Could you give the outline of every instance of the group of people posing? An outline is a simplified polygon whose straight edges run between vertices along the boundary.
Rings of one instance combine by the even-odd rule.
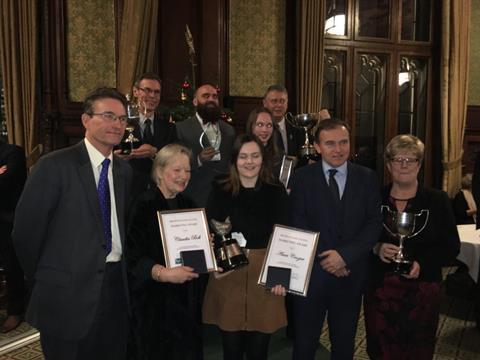
[[[381,191],[374,171],[350,162],[350,132],[347,123],[329,118],[318,123],[313,134],[315,148],[322,159],[296,169],[287,188],[277,180],[283,155],[295,155],[305,136],[284,120],[289,98],[284,87],[275,85],[267,89],[262,107],[254,110],[248,119],[246,133],[237,137],[232,126],[221,120],[217,88],[207,84],[200,86],[194,95],[195,115],[174,125],[154,113],[160,102],[161,80],[154,74],[144,74],[132,87],[142,110],[135,134],[143,144],[126,156],[115,148],[123,138],[127,121],[126,99],[114,89],[100,88],[87,95],[81,120],[86,130],[84,140],[77,145],[45,155],[33,168],[16,209],[13,238],[16,253],[32,288],[26,319],[40,331],[42,348],[47,359],[128,359],[203,359],[202,324],[214,324],[221,330],[224,359],[267,359],[270,335],[289,323],[293,336],[293,360],[314,359],[325,318],[329,327],[332,359],[353,359],[355,335],[363,297],[369,355],[373,359],[432,359],[440,304],[441,267],[457,257],[459,240],[449,199],[444,192],[423,187],[418,180],[424,154],[424,144],[413,135],[396,135],[385,148],[385,162],[393,181]],[[166,267],[156,211],[198,208],[205,208],[208,219],[225,220],[228,216],[250,264],[228,274],[201,275],[188,266]],[[257,283],[274,223],[282,224],[320,233],[307,296],[290,296],[287,316],[285,301],[286,289],[279,285],[267,290]],[[407,240],[403,250],[414,262],[405,275],[394,274],[389,266],[398,249],[398,238],[382,228],[381,205],[388,206],[391,211],[417,213],[427,209],[429,214],[422,231]]]

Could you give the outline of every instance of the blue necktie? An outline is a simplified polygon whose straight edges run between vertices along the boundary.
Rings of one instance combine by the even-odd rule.
[[[110,161],[107,157],[102,163],[102,168],[100,174],[98,185],[98,194],[101,212],[103,223],[104,232],[104,236],[106,241],[107,250],[107,254],[110,253],[112,245],[111,218],[111,211],[110,192],[108,180],[108,170]]]

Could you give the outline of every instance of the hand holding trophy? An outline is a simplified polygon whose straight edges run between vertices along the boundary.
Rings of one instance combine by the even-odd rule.
[[[120,144],[121,154],[124,155],[130,155],[132,151],[140,146],[140,140],[133,134],[135,127],[138,123],[140,118],[139,111],[139,107],[138,102],[131,99],[128,93],[126,97],[128,102],[127,105],[127,113],[128,121],[126,129],[126,135]]]
[[[238,242],[231,236],[231,225],[229,216],[223,223],[214,219],[210,219],[210,223],[215,233],[215,242],[214,249],[217,265],[222,268],[224,272],[226,272],[237,269],[248,264],[249,262]]]
[[[381,210],[383,218],[383,226],[393,237],[399,239],[399,251],[393,256],[392,263],[393,271],[398,274],[405,275],[409,274],[413,265],[413,261],[404,251],[404,243],[405,239],[413,237],[423,231],[428,222],[429,210],[422,209],[419,214],[404,212],[392,211],[389,206],[382,205]],[[417,230],[418,219],[423,219],[423,225]]]

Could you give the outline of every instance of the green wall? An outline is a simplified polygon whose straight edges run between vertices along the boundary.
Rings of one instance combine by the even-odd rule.
[[[471,3],[470,32],[470,51],[469,74],[468,105],[480,105],[480,0],[472,0]]]

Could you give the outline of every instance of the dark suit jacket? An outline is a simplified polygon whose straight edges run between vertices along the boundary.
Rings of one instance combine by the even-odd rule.
[[[192,157],[191,168],[192,172],[190,181],[188,186],[184,193],[194,200],[196,205],[202,207],[206,206],[208,195],[211,188],[214,177],[227,172],[231,157],[231,153],[235,136],[234,128],[230,125],[223,121],[218,122],[221,134],[221,142],[220,147],[221,161],[207,161],[198,167],[198,155],[203,150],[200,145],[199,140],[203,130],[195,115],[181,122],[176,123],[177,135],[180,142],[192,150]]]
[[[301,147],[305,141],[305,137],[304,130],[296,128],[286,121],[285,120],[286,126],[287,137],[288,147],[288,156],[299,156],[299,151]]]
[[[0,221],[6,221],[11,223],[13,220],[13,214],[18,200],[22,191],[27,175],[25,154],[21,147],[4,143],[0,141],[0,167],[7,165],[7,171],[0,175],[0,192],[1,196],[0,207]]]
[[[34,168],[26,184],[16,210],[13,235],[14,244],[18,257],[27,277],[35,280],[26,317],[28,322],[39,330],[56,337],[69,340],[77,340],[86,334],[92,323],[101,291],[107,255],[99,203],[92,167],[84,142],[52,153],[41,158]],[[121,240],[123,245],[125,237],[125,222],[124,215],[131,178],[131,167],[125,162],[115,157],[113,161],[114,193]],[[125,275],[125,291],[127,292]]]
[[[134,195],[133,195],[131,200],[148,188],[148,184],[152,183],[151,178],[151,171],[153,160],[149,158],[143,158],[139,159],[134,159],[128,160],[135,173],[132,186]],[[157,114],[156,113],[153,122],[153,132],[154,140],[152,145],[156,147],[159,150],[166,145],[174,142],[177,140],[175,126],[166,119]],[[141,141],[141,144],[143,144],[142,132],[140,127],[137,123],[133,133],[135,137]]]
[[[327,279],[335,281],[351,288],[356,294],[363,286],[367,270],[369,254],[379,237],[382,227],[380,209],[381,202],[378,182],[375,174],[372,170],[348,162],[348,173],[344,192],[342,197],[343,209],[343,214],[340,219],[334,209],[334,201],[329,189],[323,171],[322,160],[314,164],[304,167],[296,171],[292,180],[291,201],[291,206],[293,226],[311,231],[320,232],[317,254],[330,249],[337,250],[344,260],[350,271],[349,279],[343,278],[336,278],[322,270],[318,259],[314,263],[311,286],[322,286],[322,279]]]

